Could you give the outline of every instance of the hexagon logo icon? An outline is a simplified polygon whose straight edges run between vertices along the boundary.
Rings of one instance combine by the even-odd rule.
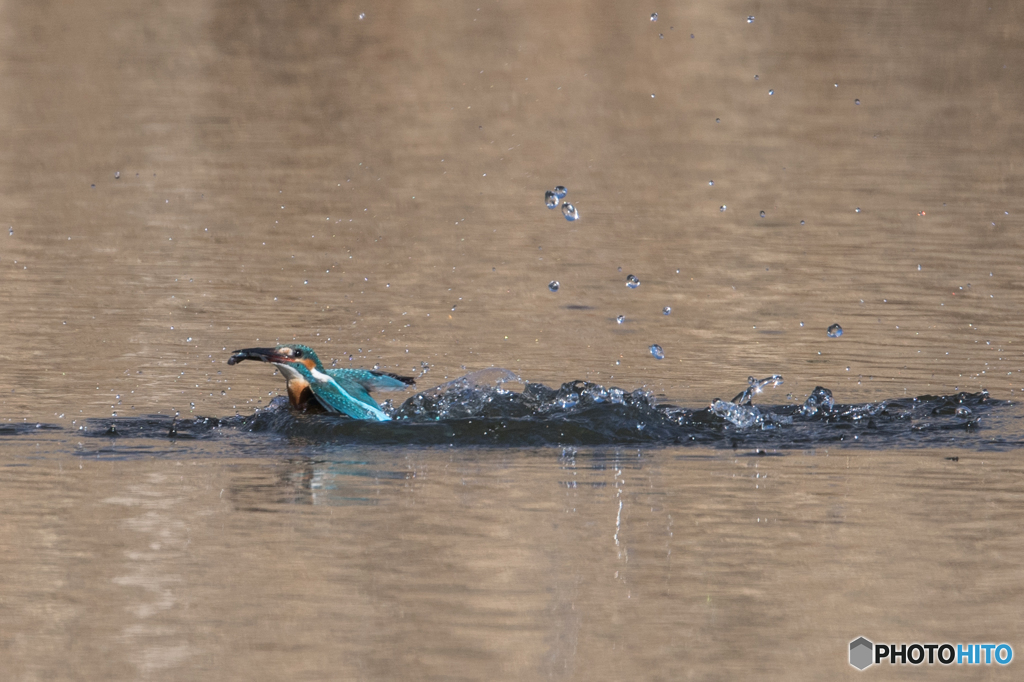
[[[849,664],[859,670],[863,670],[873,664],[873,643],[862,636],[850,642]]]

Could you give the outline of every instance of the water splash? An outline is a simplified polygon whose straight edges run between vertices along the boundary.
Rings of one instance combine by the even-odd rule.
[[[819,414],[829,414],[833,411],[834,403],[832,392],[828,389],[818,386],[813,391],[801,407],[800,414],[806,417],[812,417]]]
[[[845,405],[837,403],[829,389],[817,386],[803,404],[752,404],[765,387],[781,385],[781,376],[747,380],[747,387],[731,401],[716,400],[704,408],[694,409],[659,403],[651,392],[641,389],[631,391],[584,381],[566,382],[557,389],[524,381],[509,369],[493,368],[475,372],[417,394],[395,408],[387,401],[381,406],[393,417],[391,422],[368,422],[335,415],[294,411],[283,396],[253,414],[222,419],[209,418],[125,417],[87,421],[73,431],[76,438],[94,438],[103,443],[97,448],[86,447],[78,454],[111,457],[162,455],[158,441],[174,440],[175,446],[166,448],[166,457],[180,457],[189,440],[219,441],[226,456],[281,456],[281,452],[321,452],[323,447],[451,446],[526,447],[644,444],[650,446],[698,445],[712,448],[747,449],[751,452],[849,445],[887,449],[926,447],[990,449],[1018,449],[1024,446],[1024,433],[1009,432],[1009,403],[993,400],[985,393],[893,399],[872,403]],[[66,440],[68,432],[53,425],[0,424],[0,437],[36,437],[40,429],[56,430],[55,437]]]
[[[784,382],[782,375],[772,375],[764,379],[756,379],[754,376],[748,377],[748,385],[745,390],[733,398],[731,402],[746,405],[750,405],[754,396],[761,394],[766,387],[776,387],[781,386]]]

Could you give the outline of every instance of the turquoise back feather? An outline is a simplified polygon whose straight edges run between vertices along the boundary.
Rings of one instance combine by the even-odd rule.
[[[330,411],[343,413],[355,419],[383,421],[387,421],[391,418],[384,412],[363,387],[361,383],[343,375],[338,376],[338,372],[344,372],[350,370],[311,371],[299,362],[292,365],[309,383],[311,390],[319,403],[326,409]]]

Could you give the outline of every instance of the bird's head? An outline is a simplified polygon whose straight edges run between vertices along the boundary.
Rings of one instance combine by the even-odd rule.
[[[253,348],[236,350],[227,361],[229,365],[233,365],[244,360],[255,360],[272,363],[281,366],[293,367],[297,365],[302,365],[308,370],[318,369],[323,372],[323,367],[318,357],[312,348],[301,344],[290,344],[286,345],[279,345],[273,348]]]

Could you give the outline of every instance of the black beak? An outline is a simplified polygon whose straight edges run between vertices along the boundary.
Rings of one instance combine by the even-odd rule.
[[[227,361],[227,365],[233,365],[244,360],[254,360],[264,362],[279,363],[288,362],[289,358],[278,353],[275,348],[251,348],[247,349],[235,350],[231,356]]]

